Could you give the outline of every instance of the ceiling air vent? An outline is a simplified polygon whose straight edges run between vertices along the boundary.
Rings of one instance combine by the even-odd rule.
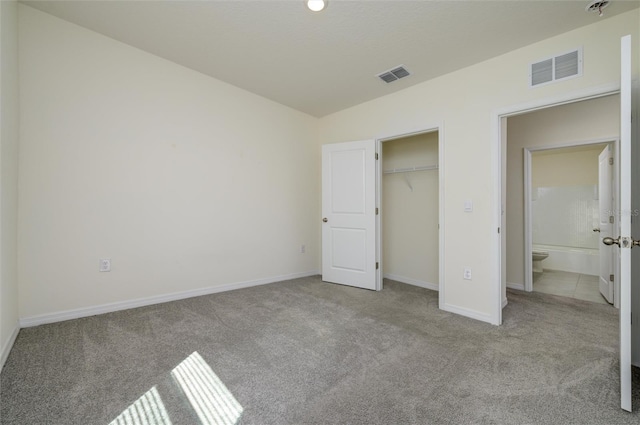
[[[395,68],[377,75],[378,77],[386,83],[390,83],[397,80],[411,75],[409,71],[402,65]]]
[[[531,87],[547,84],[553,82],[580,76],[582,75],[582,53],[581,48],[570,52],[558,55],[551,58],[545,59],[530,65],[530,77],[529,81]]]

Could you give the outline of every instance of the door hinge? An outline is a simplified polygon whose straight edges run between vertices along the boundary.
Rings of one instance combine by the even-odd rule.
[[[379,209],[377,206],[375,209],[375,214],[378,215],[379,213]]]
[[[379,158],[379,157],[378,153],[375,153],[375,159],[378,160]]]
[[[609,158],[609,165],[613,165],[614,164],[614,160],[613,158]]]
[[[609,223],[613,224],[614,222],[614,216],[609,216]]]
[[[614,274],[610,274],[610,275],[609,277],[611,282],[614,282]]]
[[[380,269],[379,268],[379,262],[376,262],[376,270]]]

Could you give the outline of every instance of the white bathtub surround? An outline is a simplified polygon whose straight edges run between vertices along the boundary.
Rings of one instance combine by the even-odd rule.
[[[534,258],[533,265],[533,272],[539,272],[548,269],[593,275],[599,275],[599,233],[592,232],[594,228],[598,227],[599,218],[597,185],[574,185],[566,186],[533,187],[532,192],[532,223],[533,251],[545,252],[549,254],[543,264]]]
[[[544,270],[554,270],[592,275],[599,275],[599,250],[597,249],[566,247],[568,246],[558,246],[534,244],[533,251],[546,251],[550,255],[544,261],[543,266]]]
[[[532,191],[533,244],[597,249],[599,242],[599,234],[592,231],[598,227],[599,214],[598,205],[597,186],[591,185],[574,186],[534,187]]]

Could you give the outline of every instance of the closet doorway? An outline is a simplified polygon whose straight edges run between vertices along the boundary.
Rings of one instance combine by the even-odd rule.
[[[443,203],[442,178],[443,172],[442,168],[441,133],[436,129],[387,139],[379,139],[380,162],[378,175],[379,181],[380,211],[379,220],[381,242],[379,246],[383,278],[438,291],[443,280],[442,256],[440,250],[443,240],[442,207]],[[439,303],[442,303],[443,295],[441,290]]]

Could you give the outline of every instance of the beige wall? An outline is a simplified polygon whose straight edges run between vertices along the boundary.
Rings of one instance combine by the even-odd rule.
[[[18,73],[17,6],[15,1],[0,1],[0,8],[0,200],[0,370],[4,363],[18,329],[18,304],[17,245],[17,214],[18,210],[17,189],[18,167]]]
[[[557,149],[546,151],[538,151],[532,153],[532,187],[556,187],[563,186],[598,185],[598,156],[607,145],[595,145],[587,148]]]
[[[23,5],[19,6],[21,150],[19,190],[20,212],[19,240],[20,316],[24,319],[104,305],[247,282],[284,278],[318,272],[320,159],[317,143],[317,119]],[[112,272],[99,273],[99,258],[111,258]],[[306,244],[306,254],[300,253],[300,245]]]
[[[383,260],[382,264],[384,274],[391,278],[404,282],[418,284],[428,287],[437,288],[438,282],[438,169],[406,173],[384,174],[382,178],[383,189],[382,196]],[[382,145],[383,170],[400,169],[438,164],[438,132],[432,132],[386,142]]]
[[[497,238],[495,203],[499,196],[495,191],[494,169],[499,166],[493,155],[498,123],[493,121],[495,114],[504,109],[568,96],[590,89],[619,84],[620,66],[620,37],[630,33],[638,40],[639,33],[639,11],[635,10],[606,20],[594,20],[594,24],[569,32],[395,93],[322,118],[320,124],[320,144],[393,136],[443,123],[444,151],[444,218],[444,257],[443,308],[486,321],[496,321],[496,285],[498,260],[494,250]],[[528,86],[528,65],[541,57],[547,57],[582,45],[584,55],[584,71],[582,77],[534,88]],[[474,201],[474,211],[466,214],[462,208],[466,199]],[[464,267],[472,268],[473,280],[463,280]],[[634,56],[634,75],[638,77],[638,57]]]
[[[507,283],[519,286],[524,284],[524,168],[523,151],[525,147],[532,148],[608,138],[615,141],[619,134],[619,95],[605,97],[551,108],[509,118],[507,124],[507,197],[506,201]],[[597,176],[593,184],[597,183]]]
[[[502,109],[618,83],[619,79],[619,37],[630,32],[638,44],[640,12],[635,10],[532,45],[402,91],[317,120],[238,89],[39,12],[20,5],[21,116],[19,269],[20,273],[20,314],[23,318],[115,302],[317,270],[319,266],[320,150],[314,143],[330,143],[403,134],[441,124],[444,132],[445,235],[444,308],[490,322],[493,313],[496,259],[492,256],[494,239],[493,113]],[[534,89],[527,87],[529,62],[580,46],[584,52],[584,76]],[[114,264],[112,273],[97,273],[97,258],[110,257]],[[474,213],[463,213],[463,200],[474,200]],[[473,268],[473,281],[462,280],[462,267]],[[638,77],[638,54],[633,58],[634,76]],[[298,254],[301,243],[307,244],[307,255]]]

